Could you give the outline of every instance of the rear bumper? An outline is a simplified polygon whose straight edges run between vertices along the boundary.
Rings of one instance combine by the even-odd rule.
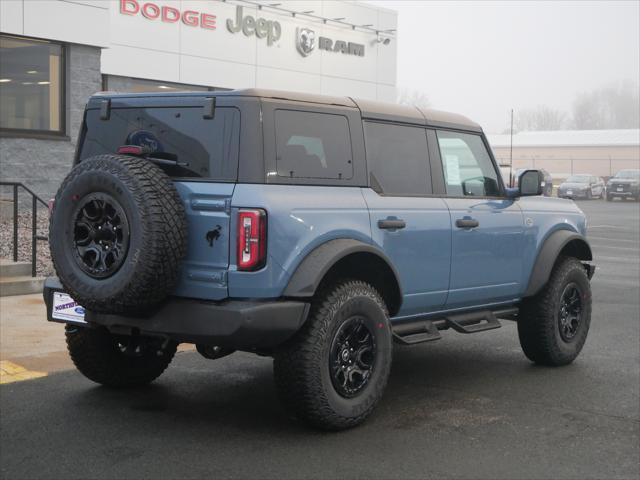
[[[280,300],[261,301],[257,300],[229,300],[221,302],[215,302],[173,297],[169,297],[157,310],[145,316],[135,317],[87,312],[85,318],[89,327],[103,326],[116,333],[129,334],[135,329],[141,334],[167,337],[173,341],[225,347],[241,350],[271,349],[281,344],[292,336],[305,322],[309,309],[308,303],[298,301]],[[47,320],[56,322],[73,323],[52,318],[52,299],[54,291],[65,291],[56,277],[50,277],[45,280],[43,295],[47,308]]]
[[[569,194],[562,192],[557,194],[559,198],[570,199],[580,199],[578,198],[586,199],[588,196],[586,191],[582,192],[574,192],[574,193],[569,195]]]

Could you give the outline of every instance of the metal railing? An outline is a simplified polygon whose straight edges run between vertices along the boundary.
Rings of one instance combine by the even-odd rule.
[[[37,241],[48,241],[48,236],[37,235],[37,222],[38,202],[48,208],[48,204],[28,187],[21,183],[17,182],[6,182],[2,181],[0,186],[8,186],[12,187],[13,193],[13,261],[18,262],[18,198],[19,188],[24,189],[27,193],[31,195],[32,222],[31,243],[31,276],[36,277],[36,271]]]

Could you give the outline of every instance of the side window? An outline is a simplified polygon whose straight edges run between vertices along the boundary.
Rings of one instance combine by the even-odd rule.
[[[419,195],[431,193],[431,185],[430,172],[428,166],[428,152],[425,128],[419,127],[403,126],[372,122],[364,122],[365,144],[369,171],[379,184],[385,194],[396,195]]]
[[[299,178],[338,179],[351,179],[353,175],[351,140],[348,121],[346,117],[341,115],[311,112],[306,112],[280,109],[275,111],[276,158],[277,174],[282,177]]]
[[[500,196],[500,189],[498,179],[498,174],[482,139],[479,135],[446,131],[438,131],[437,135],[442,159],[447,195],[452,196]]]

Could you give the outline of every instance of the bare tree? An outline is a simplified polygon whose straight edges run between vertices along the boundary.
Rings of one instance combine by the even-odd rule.
[[[399,88],[397,96],[397,103],[405,105],[414,106],[425,108],[430,108],[431,103],[426,93],[418,90],[406,88]]]
[[[514,121],[514,131],[546,131],[561,130],[567,127],[567,116],[564,112],[545,106],[539,106],[535,108],[524,109],[517,112]]]
[[[640,98],[638,85],[631,82],[622,82],[616,85],[612,85],[579,95],[574,102],[572,112],[572,124],[573,128],[582,130],[587,129],[619,129],[640,128]]]

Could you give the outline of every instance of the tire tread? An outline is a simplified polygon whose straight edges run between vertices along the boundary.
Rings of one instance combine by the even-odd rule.
[[[557,327],[556,314],[556,299],[560,293],[558,290],[563,287],[568,276],[576,272],[586,280],[588,286],[589,280],[583,267],[578,259],[571,257],[559,257],[553,269],[548,282],[538,294],[533,297],[524,300],[520,310],[520,317],[518,321],[518,332],[520,343],[527,358],[536,363],[551,366],[558,366],[571,363],[579,353],[586,339],[586,334],[575,346],[575,354],[567,355],[559,349],[556,331]],[[588,330],[590,318],[591,302],[590,291],[585,306],[586,326]]]
[[[180,265],[186,254],[187,244],[187,221],[182,201],[171,179],[158,167],[147,160],[130,156],[106,154],[90,158],[78,164],[64,180],[56,196],[56,204],[60,203],[69,184],[86,172],[98,170],[115,176],[127,187],[134,197],[136,206],[140,209],[142,236],[145,240],[145,248],[141,249],[135,273],[126,285],[119,289],[119,293],[107,299],[98,299],[82,291],[82,283],[71,281],[59,273],[65,270],[60,268],[60,259],[52,253],[53,264],[66,291],[79,303],[89,310],[101,313],[131,313],[142,312],[157,305],[169,294],[177,282]],[[63,241],[54,237],[54,215],[51,215],[49,230],[52,234],[51,242]]]
[[[354,296],[366,296],[373,299],[388,317],[386,306],[380,294],[369,284],[358,280],[345,280],[324,288],[317,296],[313,303],[307,322],[291,341],[283,348],[277,351],[274,360],[274,374],[277,390],[286,410],[312,426],[328,430],[339,430],[353,427],[361,423],[371,413],[385,389],[391,362],[383,366],[387,371],[381,376],[384,380],[375,385],[375,394],[369,404],[364,406],[360,414],[349,417],[341,415],[334,411],[329,402],[321,377],[317,372],[322,367],[319,363],[323,357],[324,340],[328,337],[332,324],[331,320],[345,301]]]

